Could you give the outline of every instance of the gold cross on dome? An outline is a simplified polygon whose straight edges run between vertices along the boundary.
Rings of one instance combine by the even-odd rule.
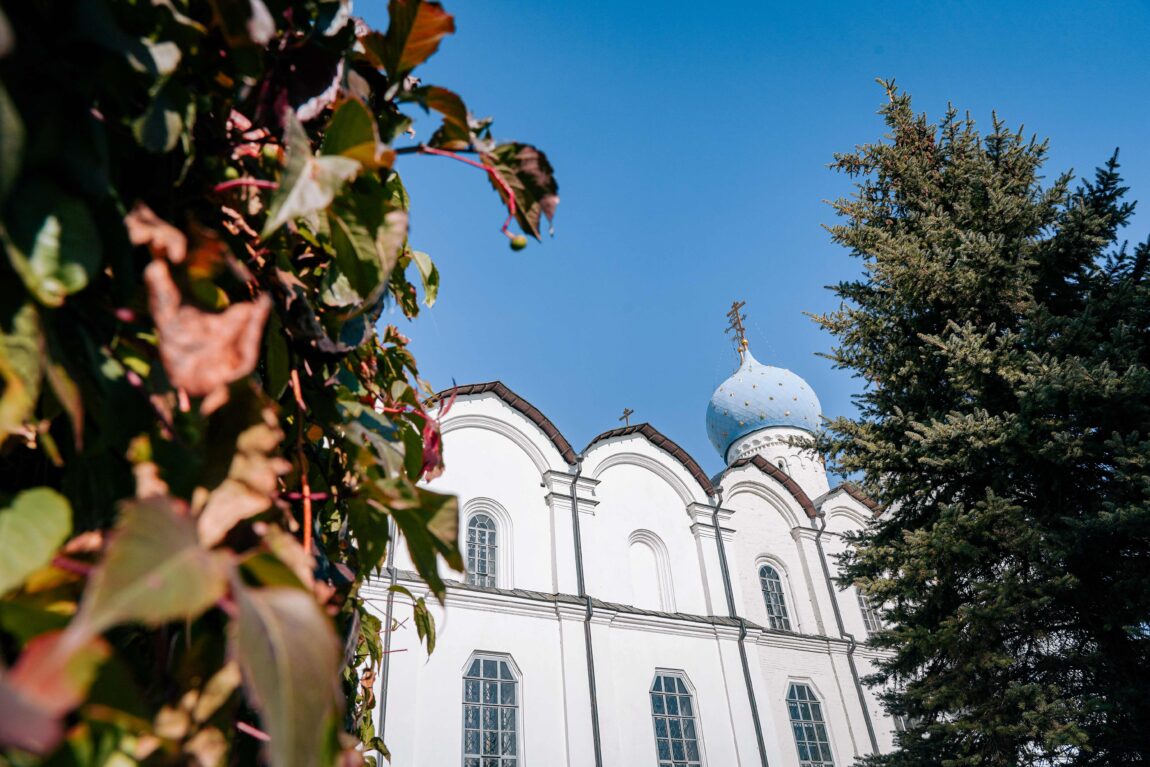
[[[617,420],[624,421],[626,426],[629,426],[629,417],[635,412],[631,409],[625,407],[622,416]]]
[[[730,323],[725,332],[733,334],[737,349],[741,359],[743,358],[748,345],[747,343],[744,322],[746,315],[739,312],[745,305],[746,301],[734,301],[727,315]]]

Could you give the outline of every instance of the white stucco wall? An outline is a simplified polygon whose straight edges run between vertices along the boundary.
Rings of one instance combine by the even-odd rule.
[[[604,439],[586,449],[579,475],[537,425],[491,392],[459,398],[443,423],[447,470],[430,488],[459,495],[464,535],[469,514],[479,509],[497,519],[500,545],[498,589],[484,589],[458,584],[463,575],[442,571],[459,585],[449,585],[445,610],[435,607],[438,630],[437,651],[428,659],[409,622],[392,635],[385,737],[396,765],[460,765],[462,743],[462,677],[467,660],[477,651],[509,657],[520,673],[521,759],[517,765],[591,767],[594,757],[586,633],[589,629],[593,646],[603,764],[612,767],[657,764],[649,690],[658,669],[684,673],[694,692],[705,766],[761,765],[740,645],[740,621],[729,617],[721,561],[728,563],[736,613],[747,622],[743,647],[771,767],[798,765],[784,698],[790,681],[804,680],[821,696],[837,764],[846,765],[871,748],[846,655],[848,642],[840,637],[814,542],[815,525],[781,483],[751,464],[726,472],[711,497],[683,464],[638,432]],[[768,560],[784,578],[792,632],[768,631],[757,566]],[[842,492],[830,498],[823,544],[828,552],[841,551],[841,534],[866,519],[867,509]],[[848,632],[866,637],[852,590],[835,594]],[[589,625],[586,599],[578,598],[574,516],[578,517],[586,592],[594,600]],[[870,696],[867,701],[881,746],[889,748],[891,725]],[[387,583],[376,581],[363,592],[373,609],[384,614]],[[855,660],[865,674],[876,656],[860,647]],[[404,573],[414,569],[401,545],[394,564]],[[401,598],[394,614],[401,621],[411,613]],[[419,594],[420,584],[406,573],[400,581]],[[715,517],[721,527],[722,557],[716,544]],[[578,496],[578,515],[571,514],[572,485]]]

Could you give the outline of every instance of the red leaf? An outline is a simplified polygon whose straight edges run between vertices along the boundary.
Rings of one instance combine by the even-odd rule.
[[[481,155],[485,164],[495,170],[511,189],[516,201],[515,217],[525,232],[539,239],[541,215],[552,221],[559,203],[558,188],[551,164],[543,152],[528,144],[509,143],[499,145],[492,152]],[[503,187],[492,178],[492,184],[507,203],[507,195]]]
[[[0,678],[0,746],[14,746],[40,754],[52,750],[62,735],[62,717],[83,701],[99,667],[111,650],[103,639],[70,629],[42,634],[29,641],[15,665],[8,674]]]
[[[184,303],[165,261],[155,260],[144,270],[151,312],[158,333],[160,356],[171,384],[192,397],[212,397],[210,410],[226,401],[226,385],[251,373],[258,360],[263,330],[271,305],[270,299],[263,294],[254,301],[233,304],[221,313],[207,313]]]
[[[391,0],[389,7],[390,22],[384,41],[384,49],[380,57],[388,74],[394,82],[435,53],[443,37],[455,32],[454,19],[438,2],[428,2],[421,0]]]

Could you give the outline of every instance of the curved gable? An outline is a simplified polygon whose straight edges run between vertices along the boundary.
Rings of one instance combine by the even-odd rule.
[[[799,484],[782,470],[768,461],[760,455],[755,455],[750,457],[740,459],[731,464],[727,471],[735,469],[749,464],[754,466],[780,484],[795,500],[803,510],[807,517],[814,519],[818,517],[817,508]]]
[[[707,496],[715,496],[716,488],[695,460],[676,443],[663,435],[648,423],[642,423],[614,429],[603,433],[592,439],[582,453],[587,454],[596,443],[619,437],[638,434],[643,437],[651,444],[666,453],[685,469]]]
[[[492,394],[514,410],[520,413],[538,428],[557,450],[565,462],[572,466],[576,461],[577,457],[571,445],[554,424],[541,411],[526,400],[516,394],[500,381],[458,386],[434,395],[438,401],[458,396],[478,395],[488,393]]]

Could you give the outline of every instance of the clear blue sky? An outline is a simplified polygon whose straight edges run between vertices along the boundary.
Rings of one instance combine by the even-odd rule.
[[[1091,2],[626,3],[590,1],[446,0],[458,30],[422,70],[424,81],[457,90],[477,115],[493,115],[496,138],[537,143],[555,165],[561,197],[554,238],[514,254],[499,231],[504,213],[482,173],[446,159],[405,156],[399,166],[412,196],[411,242],[434,257],[443,275],[439,302],[413,323],[386,314],[412,336],[423,375],[437,387],[500,379],[550,417],[578,450],[599,432],[615,427],[624,405],[684,447],[711,473],[723,465],[705,436],[704,413],[710,393],[737,365],[723,317],[734,297],[747,301],[749,340],[758,360],[792,369],[814,386],[828,415],[850,414],[856,382],[817,355],[832,343],[804,314],[835,306],[825,286],[858,273],[858,262],[830,243],[822,226],[834,220],[824,201],[849,192],[849,183],[826,168],[834,153],[879,138],[884,130],[875,112],[883,98],[875,77],[894,77],[933,118],[951,101],[986,126],[993,111],[1051,141],[1050,177],[1066,167],[1088,174],[1118,146],[1132,197],[1146,200],[1127,237],[1139,241],[1150,229],[1150,3],[1134,0]],[[385,25],[383,14],[362,0],[356,10],[377,26]],[[435,125],[424,119],[417,127],[425,138]]]

